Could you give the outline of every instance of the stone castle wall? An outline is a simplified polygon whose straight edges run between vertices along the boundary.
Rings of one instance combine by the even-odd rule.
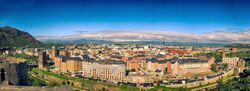
[[[4,77],[7,82],[8,80],[9,85],[19,85],[23,86],[27,85],[27,78],[28,80],[27,76],[28,72],[27,69],[28,71],[27,66],[27,62],[10,62],[12,61],[10,60],[17,61],[17,60],[10,59],[9,58],[6,62],[3,58],[0,63],[0,74],[4,74],[1,72],[5,71],[4,72],[5,77]],[[1,80],[4,80],[2,79],[1,78],[3,77],[0,77],[0,80],[1,83]],[[19,58],[18,60],[19,61]]]

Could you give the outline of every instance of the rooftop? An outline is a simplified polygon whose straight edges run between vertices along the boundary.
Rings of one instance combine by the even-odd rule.
[[[177,61],[181,64],[195,63],[204,63],[208,62],[208,60],[194,59],[180,59]]]
[[[89,62],[90,62],[102,64],[124,64],[126,63],[122,61],[108,60],[96,60],[92,59],[90,60],[84,60],[82,61]]]

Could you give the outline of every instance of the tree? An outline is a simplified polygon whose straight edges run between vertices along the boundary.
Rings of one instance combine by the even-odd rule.
[[[199,75],[195,75],[194,79],[197,81],[199,77],[197,76]]]
[[[227,91],[232,91],[233,88],[232,88],[231,84],[225,84],[224,90]]]
[[[219,78],[217,81],[218,86],[218,90],[221,91],[223,91],[224,90],[223,85],[224,85],[223,80],[223,78]]]
[[[227,67],[229,67],[227,63],[222,65],[222,69],[223,71],[227,69],[229,68]]]
[[[229,57],[235,57],[246,58],[250,58],[250,53],[249,53],[245,51],[242,51],[238,52],[231,52],[226,55]]]
[[[180,87],[179,86],[178,91],[189,91],[189,89],[185,87]]]
[[[216,64],[212,64],[211,69],[212,71],[217,72],[218,71],[217,68]]]
[[[222,56],[220,53],[214,52],[207,52],[209,53],[204,53],[196,54],[196,56],[201,56],[214,57],[216,61],[217,62],[221,62],[222,58],[221,60]]]

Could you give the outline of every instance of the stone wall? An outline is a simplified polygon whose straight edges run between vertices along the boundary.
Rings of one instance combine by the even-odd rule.
[[[1,60],[0,67],[0,72],[1,72],[0,74],[4,74],[5,78],[4,76],[5,80],[3,81],[8,81],[9,85],[18,85],[23,86],[27,85],[27,70],[28,70],[27,66],[27,62],[18,62],[20,63],[14,62],[9,62]],[[2,79],[1,78],[3,77],[0,77],[0,80],[1,83],[1,80],[4,80]]]
[[[7,72],[6,76],[8,76],[8,80],[10,85],[27,85],[27,73],[28,75],[27,70],[27,66],[26,62],[24,63],[7,63],[8,67],[6,71]]]

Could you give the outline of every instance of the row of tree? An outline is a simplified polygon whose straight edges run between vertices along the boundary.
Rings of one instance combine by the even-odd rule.
[[[245,69],[244,71],[239,74],[240,78],[235,78],[226,82],[223,82],[222,78],[221,80],[220,78],[217,82],[218,86],[216,89],[212,89],[212,91],[250,91],[250,70]]]
[[[224,71],[229,68],[228,64],[218,64],[220,65],[216,64],[212,64],[211,66],[211,70],[215,72],[219,72],[217,71],[220,70]]]

